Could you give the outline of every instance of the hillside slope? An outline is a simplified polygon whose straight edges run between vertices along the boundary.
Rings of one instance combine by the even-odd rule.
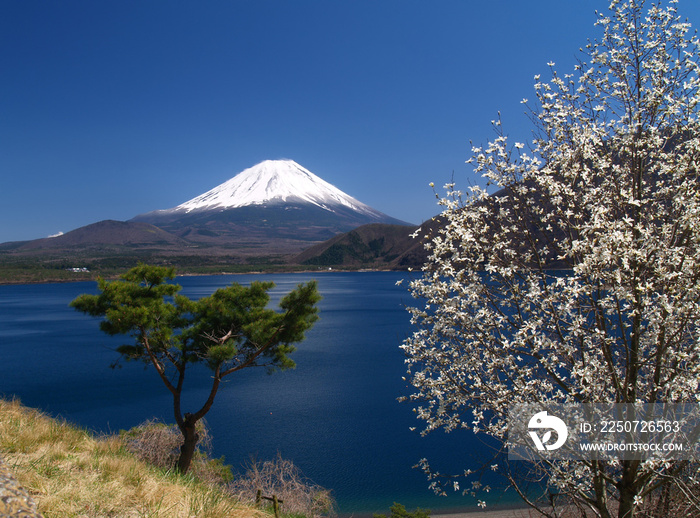
[[[28,241],[15,248],[22,251],[36,250],[54,250],[61,249],[74,250],[82,248],[99,248],[120,246],[131,247],[184,247],[187,243],[183,240],[155,226],[141,222],[126,222],[111,220],[106,220],[84,226],[61,235],[53,237]]]
[[[427,259],[427,253],[424,246],[424,240],[420,237],[411,237],[419,226],[410,226],[381,224],[367,224],[311,247],[293,258],[292,262],[302,265],[332,267],[397,269],[420,268]]]
[[[46,518],[72,516],[94,518],[107,516],[132,517],[193,517],[226,518],[265,517],[263,513],[240,504],[217,488],[205,485],[189,477],[168,473],[148,465],[128,453],[118,437],[95,438],[89,433],[22,406],[19,402],[0,399],[0,454],[19,482],[35,501],[39,511]]]

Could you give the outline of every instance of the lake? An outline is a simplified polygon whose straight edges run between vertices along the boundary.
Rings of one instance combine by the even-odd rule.
[[[223,455],[236,471],[253,457],[259,460],[273,459],[278,453],[291,460],[314,482],[333,491],[341,513],[387,512],[393,502],[438,510],[476,508],[476,501],[468,496],[434,497],[423,474],[412,467],[424,456],[440,470],[460,472],[480,461],[489,462],[489,450],[469,432],[435,433],[423,438],[409,427],[421,428],[409,403],[398,403],[396,398],[411,393],[406,383],[401,342],[412,330],[404,306],[413,302],[406,288],[395,283],[409,274],[398,272],[326,272],[317,274],[291,274],[178,277],[183,294],[196,299],[233,282],[246,284],[254,280],[272,280],[277,284],[271,293],[274,303],[301,282],[317,278],[323,299],[320,304],[320,318],[293,355],[297,369],[267,375],[263,369],[246,369],[228,377],[206,419],[213,436],[214,457]],[[121,368],[109,368],[119,356],[113,347],[129,341],[124,337],[109,337],[98,330],[98,321],[69,308],[68,303],[81,293],[96,293],[96,282],[80,283],[0,286],[0,394],[6,397],[16,396],[25,404],[98,432],[118,432],[154,417],[173,423],[171,396],[153,369],[138,363],[121,363]],[[210,379],[205,368],[187,377],[183,410],[198,408],[207,397]],[[495,492],[488,505],[512,504],[512,495]]]

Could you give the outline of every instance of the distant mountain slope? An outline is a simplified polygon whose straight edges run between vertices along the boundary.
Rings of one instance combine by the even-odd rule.
[[[245,170],[229,180],[199,196],[170,209],[154,211],[137,216],[130,220],[151,223],[191,242],[221,245],[229,245],[241,241],[262,243],[270,240],[285,239],[299,241],[296,252],[304,248],[303,242],[325,240],[335,235],[368,223],[407,224],[368,206],[343,192],[291,160],[268,160]]]
[[[335,267],[357,267],[397,269],[420,268],[427,259],[427,253],[424,246],[424,238],[411,236],[419,226],[410,226],[379,224],[368,224],[311,247],[292,259],[295,264]]]
[[[91,271],[134,265],[138,260],[174,265],[194,271],[221,269],[216,271],[243,271],[248,264],[252,270],[295,268],[299,267],[291,258],[312,246],[369,223],[401,229],[383,236],[359,232],[366,245],[355,244],[345,248],[340,260],[362,265],[367,261],[391,268],[394,261],[402,267],[415,261],[404,255],[411,242],[407,239],[411,226],[374,209],[346,194],[291,160],[273,160],[257,164],[211,190],[171,209],[148,212],[125,222],[107,220],[82,227],[52,238],[0,244],[0,269],[4,268],[9,279],[19,278],[15,271],[62,270],[75,264],[88,265]],[[315,263],[333,262],[327,255],[339,252],[337,246]],[[402,239],[407,241],[401,245],[396,242]]]
[[[110,220],[106,220],[85,226],[55,237],[40,239],[26,242],[17,247],[16,250],[63,249],[71,249],[91,247],[113,246],[143,247],[148,246],[171,247],[186,246],[185,241],[155,226],[141,222],[125,222]]]

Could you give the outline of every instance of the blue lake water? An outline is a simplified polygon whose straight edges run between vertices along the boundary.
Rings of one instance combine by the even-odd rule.
[[[272,459],[279,453],[294,462],[313,482],[332,490],[342,513],[386,512],[393,502],[439,510],[475,507],[476,501],[468,496],[435,497],[422,473],[411,467],[426,456],[434,467],[458,472],[490,459],[490,451],[469,432],[435,433],[423,438],[409,427],[419,426],[409,403],[397,403],[397,397],[409,394],[400,342],[412,331],[404,305],[413,302],[405,288],[395,284],[407,274],[393,272],[293,274],[179,277],[183,294],[196,299],[232,282],[245,284],[255,280],[273,280],[277,287],[271,292],[274,302],[301,282],[317,278],[322,298],[320,318],[293,355],[297,369],[267,375],[264,370],[249,369],[232,374],[221,389],[206,419],[213,436],[214,456],[226,456],[226,462],[238,470],[253,456],[259,460]],[[96,283],[0,286],[0,394],[6,397],[16,396],[24,403],[98,432],[117,432],[154,417],[173,423],[171,396],[154,371],[135,363],[123,363],[121,368],[109,368],[118,357],[113,347],[129,341],[124,337],[108,337],[98,330],[98,320],[73,311],[67,304],[80,293],[96,293]],[[206,399],[210,382],[206,368],[188,375],[183,410],[196,409]],[[495,491],[489,505],[511,505],[513,496]],[[497,486],[499,481],[485,481]]]

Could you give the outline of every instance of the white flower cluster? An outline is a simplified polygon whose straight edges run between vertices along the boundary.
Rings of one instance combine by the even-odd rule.
[[[698,401],[700,370],[700,202],[699,45],[695,36],[689,37],[689,25],[681,22],[674,6],[654,5],[645,13],[642,1],[613,1],[610,18],[600,15],[601,39],[588,45],[574,75],[559,76],[553,68],[550,82],[535,81],[536,106],[530,108],[537,135],[527,153],[523,144],[510,145],[499,121],[494,121],[497,138],[484,147],[473,147],[469,163],[499,191],[491,195],[476,187],[465,195],[450,184],[442,200],[444,225],[428,244],[430,256],[420,278],[411,281],[410,292],[423,303],[409,309],[416,331],[403,343],[417,416],[425,425],[423,432],[467,428],[507,442],[506,415],[511,405],[527,402],[659,402]],[[605,516],[611,499],[622,509],[632,510],[663,480],[672,478],[675,467],[659,463],[544,461],[534,469],[543,471],[548,486]]]

